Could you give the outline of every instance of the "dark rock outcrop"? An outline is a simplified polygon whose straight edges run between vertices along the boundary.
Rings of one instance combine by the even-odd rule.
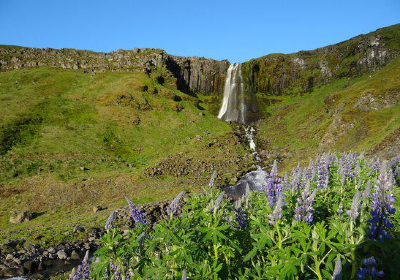
[[[394,59],[400,56],[400,38],[398,34],[400,31],[400,24],[383,28],[365,35],[361,35],[340,43],[309,51],[301,51],[297,53],[289,54],[273,54],[251,60],[242,64],[242,71],[248,91],[263,93],[269,95],[301,94],[312,91],[314,87],[328,83],[335,78],[352,77],[368,72],[376,71],[384,66]]]
[[[137,71],[149,74],[153,67],[166,68],[175,76],[178,89],[188,93],[218,94],[223,92],[223,87],[229,62],[225,60],[221,61],[199,57],[181,57],[168,54],[162,49],[145,48],[130,50],[119,50],[107,53],[70,49],[34,48],[29,48],[14,46],[0,46],[0,71],[7,71],[15,69],[43,66],[52,67],[58,67],[66,69],[81,69],[86,73],[92,74],[109,71],[123,71],[132,72]]]

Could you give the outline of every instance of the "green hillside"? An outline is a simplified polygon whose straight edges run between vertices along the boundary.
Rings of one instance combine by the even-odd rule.
[[[258,93],[258,98],[269,104],[263,112],[266,117],[257,123],[261,149],[273,150],[291,167],[298,161],[306,162],[317,154],[326,151],[364,151],[371,155],[378,155],[388,158],[396,156],[398,152],[399,144],[396,139],[400,133],[400,60],[397,59],[379,71],[364,75],[360,77],[335,79],[329,84],[316,88],[312,92],[294,96],[270,96]]]
[[[2,110],[0,121],[0,234],[7,238],[10,230],[24,229],[24,235],[29,235],[29,228],[44,227],[57,216],[57,225],[64,225],[98,218],[102,220],[107,213],[93,214],[91,209],[95,205],[109,206],[121,203],[126,195],[138,203],[157,201],[171,197],[183,189],[198,191],[207,181],[213,169],[218,169],[221,180],[232,178],[235,170],[246,169],[247,159],[244,145],[233,136],[231,127],[208,113],[197,98],[182,93],[175,88],[175,80],[160,68],[149,77],[143,73],[104,73],[93,75],[76,70],[41,68],[23,69],[0,73],[0,102]],[[9,213],[14,210],[28,210],[43,214],[27,224],[15,225],[8,223]],[[161,175],[149,176],[145,169],[156,165],[164,161],[164,171],[161,167]],[[195,170],[184,162],[199,158],[209,167]],[[167,168],[177,166],[185,170],[180,177]]]

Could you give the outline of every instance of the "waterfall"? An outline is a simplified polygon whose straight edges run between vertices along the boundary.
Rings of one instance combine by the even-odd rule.
[[[244,84],[242,80],[241,65],[240,63],[235,63],[230,65],[227,72],[227,76],[224,88],[224,93],[222,105],[219,112],[218,117],[219,118],[226,121],[232,121],[239,122],[244,124],[246,121],[246,109],[244,93]]]

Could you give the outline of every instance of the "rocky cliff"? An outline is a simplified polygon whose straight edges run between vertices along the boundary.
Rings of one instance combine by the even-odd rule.
[[[358,76],[366,72],[374,71],[381,68],[400,55],[400,23],[389,27],[383,28],[365,35],[361,35],[337,44],[309,51],[302,51],[291,54],[272,54],[242,63],[242,71],[247,91],[264,95],[283,95],[310,92],[313,88],[328,83],[337,78]],[[47,66],[74,69],[82,69],[86,72],[92,73],[110,71],[142,71],[149,72],[154,68],[166,68],[175,76],[178,89],[187,93],[199,93],[218,96],[211,102],[219,104],[223,90],[227,69],[230,63],[226,60],[220,61],[198,57],[181,57],[168,54],[163,50],[159,49],[146,48],[129,50],[119,50],[107,53],[71,49],[29,48],[14,46],[0,46],[0,71],[4,71],[26,67]]]
[[[164,50],[158,49],[147,48],[128,50],[119,50],[108,53],[69,49],[35,48],[29,48],[14,46],[0,46],[0,71],[5,71],[22,68],[42,66],[59,67],[67,69],[81,69],[85,72],[94,74],[99,72],[114,71],[144,71],[148,74],[155,67],[168,69],[175,77],[178,89],[185,92],[192,93],[215,94],[222,93],[226,72],[229,65],[228,60],[220,61],[197,57],[180,57],[167,54]]]
[[[310,92],[314,87],[326,84],[336,78],[359,76],[364,73],[374,71],[381,68],[394,59],[400,56],[400,24],[383,28],[365,35],[361,35],[340,43],[333,45],[309,51],[301,51],[297,53],[289,54],[272,54],[243,63],[242,70],[249,91],[272,95],[283,95]]]

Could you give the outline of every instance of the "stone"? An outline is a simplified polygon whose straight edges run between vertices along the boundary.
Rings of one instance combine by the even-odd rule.
[[[3,266],[1,267],[0,268],[0,277],[2,277],[6,278],[20,276],[24,275],[24,270],[22,266],[16,267],[12,267],[14,268],[8,267]]]
[[[93,213],[98,213],[96,212],[100,211],[105,209],[101,206],[93,206]]]
[[[80,257],[78,253],[74,250],[75,251],[72,251],[71,255],[70,259],[71,257],[71,260],[80,260]]]
[[[23,265],[24,271],[26,271],[26,273],[30,274],[35,272],[36,271],[38,267],[38,263],[32,260],[30,260],[26,262]]]
[[[74,227],[73,232],[74,233],[84,232],[84,227],[82,225],[78,225]]]
[[[55,253],[56,251],[54,247],[50,247],[46,250],[50,253]]]
[[[7,254],[6,257],[6,261],[9,262],[13,261],[14,258],[12,254]]]
[[[205,113],[201,112],[200,111],[199,116],[205,116]]]
[[[61,260],[65,260],[67,259],[67,255],[65,251],[63,250],[59,250],[57,253],[57,257]]]
[[[15,211],[11,213],[10,217],[9,222],[12,223],[16,224],[26,222],[32,219],[32,213],[28,211]]]

